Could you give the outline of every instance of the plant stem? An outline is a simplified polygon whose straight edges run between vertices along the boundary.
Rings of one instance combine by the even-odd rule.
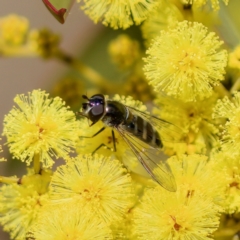
[[[39,154],[35,154],[34,157],[33,161],[33,165],[35,173],[35,174],[39,174],[39,173],[41,169],[40,159]]]
[[[225,88],[223,84],[220,83],[219,85],[214,87],[214,89],[219,95],[221,97],[227,96],[227,97],[231,98],[231,95],[229,91]]]
[[[8,177],[0,176],[0,183],[4,183],[8,184],[17,183],[19,182],[19,178],[15,177]]]
[[[233,93],[234,91],[238,91],[240,88],[240,78],[238,78],[235,82],[233,86],[231,87],[230,92]]]
[[[112,83],[111,82],[111,81],[106,79],[100,74],[96,71],[90,67],[86,65],[78,59],[72,57],[68,55],[63,52],[58,52],[58,54],[56,54],[56,58],[60,60],[69,65],[75,69],[79,72],[92,83],[97,86],[99,86],[102,88],[106,89],[107,92],[112,92],[114,87],[115,89],[116,87],[116,85]]]

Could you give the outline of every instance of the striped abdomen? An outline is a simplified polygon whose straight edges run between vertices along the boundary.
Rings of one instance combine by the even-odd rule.
[[[140,116],[136,115],[133,115],[130,111],[129,114],[127,118],[124,123],[125,130],[131,133],[137,137],[139,139],[145,142],[154,147],[158,147],[161,148],[163,147],[159,134],[154,128],[151,124],[151,123],[145,120]]]

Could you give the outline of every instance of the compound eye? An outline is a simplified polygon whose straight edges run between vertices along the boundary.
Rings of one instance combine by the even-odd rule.
[[[104,112],[104,106],[102,105],[95,105],[91,110],[89,113],[89,118],[92,120],[90,121],[96,122],[103,116]]]
[[[98,105],[94,106],[91,110],[91,113],[95,116],[102,115],[104,111],[103,105]]]

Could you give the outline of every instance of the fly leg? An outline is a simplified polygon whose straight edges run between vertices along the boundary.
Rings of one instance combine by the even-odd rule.
[[[104,147],[111,151],[117,152],[116,151],[116,141],[114,132],[112,129],[112,135],[113,145],[113,149],[109,147],[105,144],[103,143],[98,146],[92,153],[93,154],[102,147]],[[105,127],[104,128],[105,130]]]
[[[112,130],[112,134],[113,148],[110,147],[103,143],[98,146],[92,153],[93,154],[97,152],[95,151],[97,151],[102,147],[104,147],[109,150],[112,151],[116,152],[116,140],[113,128]],[[81,136],[81,138],[93,138],[105,130],[106,127],[102,127],[101,129],[91,136]]]
[[[102,127],[101,129],[91,136],[82,136],[79,138],[92,138],[96,136],[101,133],[101,132],[105,130],[106,127]]]
[[[112,128],[112,135],[113,145],[113,149],[115,153],[116,151],[116,140],[114,131]]]

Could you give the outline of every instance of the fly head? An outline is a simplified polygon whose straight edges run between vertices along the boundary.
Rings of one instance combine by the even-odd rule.
[[[105,99],[103,95],[101,94],[96,94],[89,98],[85,95],[81,96],[88,101],[87,103],[83,103],[82,106],[82,110],[84,111],[81,113],[92,121],[92,125],[99,121],[104,116],[105,112]]]

